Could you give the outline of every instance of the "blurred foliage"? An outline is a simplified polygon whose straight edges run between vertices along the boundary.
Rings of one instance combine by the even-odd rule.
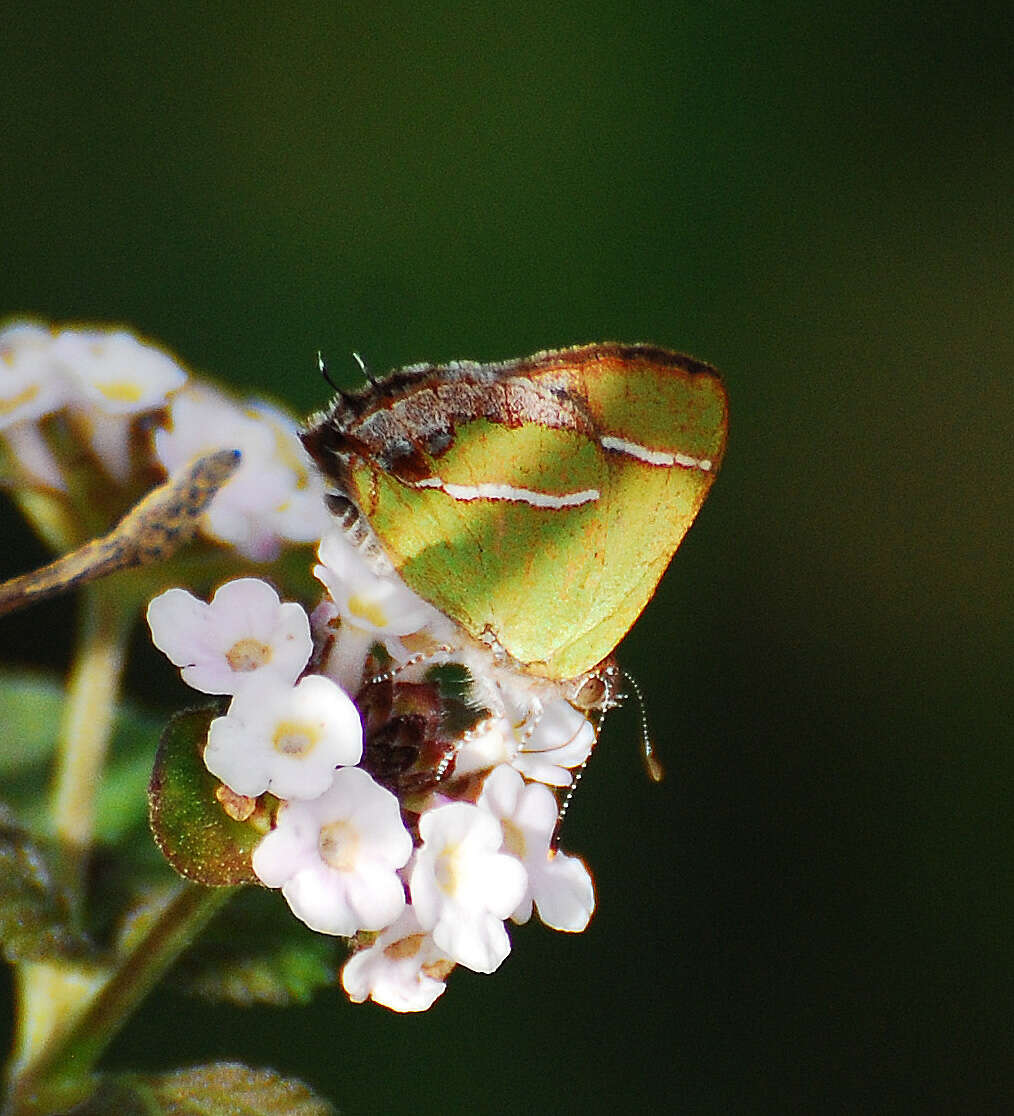
[[[281,1112],[289,1116],[335,1116],[337,1109],[311,1092],[300,1081],[286,1080],[271,1072],[255,1071],[233,1064],[222,1063],[194,1067],[188,1070],[144,1077],[126,1075],[101,1081],[94,1095],[73,1110],[72,1116],[102,1116],[114,1112],[121,1116],[272,1116]]]
[[[48,768],[59,729],[64,695],[59,681],[44,676],[17,672],[0,675],[0,706],[3,710],[3,745],[0,751],[0,798],[13,809],[19,823],[39,831],[45,824]],[[162,721],[124,702],[114,725],[110,755],[96,805],[96,838],[103,843],[137,839],[146,832],[147,809],[145,795],[162,726]]]
[[[600,906],[589,931],[573,938],[520,928],[514,953],[494,978],[462,974],[423,1019],[349,1006],[336,991],[280,1017],[268,1010],[150,1003],[113,1049],[111,1063],[160,1071],[188,1060],[239,1058],[302,1078],[350,1112],[526,1109],[611,1112],[637,1081],[645,1107],[704,1113],[810,1110],[995,1110],[1009,1053],[1011,827],[999,805],[1010,781],[1012,349],[1010,252],[1013,154],[1007,5],[660,3],[334,5],[36,5],[8,14],[0,57],[6,164],[0,308],[58,319],[122,320],[244,392],[265,392],[306,413],[328,398],[314,367],[318,347],[344,383],[359,380],[353,348],[377,370],[418,359],[501,358],[589,339],[648,340],[684,349],[724,369],[733,405],[729,456],[707,505],[621,655],[642,686],[668,778],[656,789],[639,773],[637,711],[613,714],[568,816],[565,842],[594,868]],[[60,601],[5,620],[4,660],[63,666],[73,613]],[[139,636],[129,691],[166,712],[190,699]],[[4,576],[46,557],[4,507]]]

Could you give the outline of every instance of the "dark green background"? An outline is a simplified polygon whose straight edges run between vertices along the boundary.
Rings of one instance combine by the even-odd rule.
[[[648,340],[686,350],[723,368],[733,405],[730,450],[717,486],[654,600],[621,650],[640,683],[669,778],[657,789],[640,772],[636,708],[612,716],[566,825],[565,846],[584,855],[597,877],[599,910],[588,932],[574,938],[525,927],[496,977],[459,972],[430,1014],[404,1018],[330,994],[292,1012],[212,1009],[173,996],[147,1006],[115,1045],[110,1062],[163,1067],[211,1057],[241,1058],[303,1076],[350,1112],[609,1112],[628,1105],[682,1113],[991,1110],[1010,1066],[1010,695],[1003,683],[1010,652],[1012,117],[1004,5],[744,3],[453,4],[28,4],[4,19],[1,64],[0,311],[125,322],[174,349],[191,366],[310,411],[327,397],[313,366],[318,346],[351,384],[356,348],[378,369],[420,359],[503,358],[588,339]],[[4,660],[61,660],[63,608],[5,621]],[[22,570],[42,554],[11,528],[4,508],[3,574]]]

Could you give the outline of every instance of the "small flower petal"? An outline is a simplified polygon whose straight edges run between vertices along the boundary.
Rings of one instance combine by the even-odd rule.
[[[558,698],[545,704],[530,735],[522,741],[520,749],[511,763],[526,777],[555,786],[569,786],[573,779],[569,769],[581,766],[589,757],[596,740],[595,730],[587,718],[564,699]]]
[[[421,926],[430,932],[436,945],[458,963],[479,972],[494,972],[510,951],[510,943],[502,922],[517,906],[526,891],[526,874],[518,859],[500,852],[503,834],[494,816],[469,803],[455,803],[428,811],[420,818],[419,831],[423,842],[411,871],[410,892]]]
[[[423,932],[413,909],[408,906],[399,918],[381,934],[369,948],[358,951],[347,962],[342,973],[342,983],[352,1002],[360,1003],[368,998],[397,1012],[426,1011],[445,989],[445,979],[454,965],[453,961],[437,948],[431,937]]]
[[[211,721],[204,759],[210,772],[239,794],[255,797],[269,790],[280,798],[313,799],[331,787],[338,766],[357,764],[362,755],[362,725],[355,705],[344,691],[328,678],[310,675],[291,687],[271,677],[251,680],[235,694],[227,715]]]
[[[10,457],[16,464],[17,471],[25,478],[23,482],[19,480],[14,482],[47,487],[56,491],[66,491],[66,481],[56,457],[50,448],[41,430],[34,422],[28,420],[0,428],[0,435],[6,443]],[[10,483],[9,478],[5,477],[5,482]]]
[[[454,774],[460,776],[493,769],[500,764],[513,762],[518,753],[520,745],[514,728],[505,717],[494,717],[486,720],[464,736],[463,741],[456,754]]]
[[[333,525],[332,517],[326,505],[323,479],[298,438],[299,426],[289,415],[263,401],[254,401],[247,406],[248,413],[262,421],[274,435],[274,458],[288,473],[288,486],[282,498],[266,517],[279,536],[293,542],[309,543],[320,539]]]
[[[155,432],[155,454],[169,473],[205,454],[221,448],[240,449],[243,459],[236,472],[215,496],[205,516],[206,530],[213,536],[232,545],[241,553],[255,561],[270,561],[279,554],[281,534],[272,516],[291,496],[296,484],[292,470],[277,455],[276,433],[258,414],[207,386],[192,384],[175,396],[170,407],[170,426]]]
[[[569,932],[580,932],[585,929],[595,908],[594,886],[588,869],[579,858],[556,851],[539,870],[533,892],[535,905],[542,923],[554,929]]]
[[[153,641],[181,670],[184,682],[203,693],[233,694],[256,673],[271,673],[284,682],[293,683],[305,667],[312,650],[309,622],[303,607],[293,602],[281,603],[275,589],[259,579],[241,577],[221,586],[208,605],[181,589],[170,589],[149,603],[147,617]]]
[[[314,567],[314,574],[325,586],[345,623],[380,636],[404,636],[432,626],[442,630],[449,623],[442,614],[410,590],[392,569],[381,574],[349,540],[341,529],[336,528],[329,531],[322,539],[318,549],[321,564]]]
[[[14,323],[0,330],[0,431],[25,422],[32,422],[65,406],[72,396],[70,383],[53,358],[53,336],[49,329],[30,323]]]
[[[521,861],[526,869],[527,885],[525,893],[511,916],[515,922],[524,923],[530,917],[533,901],[543,922],[554,929],[577,932],[586,927],[595,906],[593,883],[587,869],[579,858],[553,850],[551,845],[558,818],[558,804],[552,791],[540,783],[526,783],[512,766],[501,765],[486,778],[477,804],[500,820],[504,835],[504,848]]]
[[[405,906],[404,888],[398,873],[412,854],[412,840],[402,821],[398,801],[392,793],[381,787],[362,769],[348,767],[336,772],[331,788],[313,801],[290,801],[279,810],[276,828],[262,840],[253,853],[253,867],[259,878],[270,887],[280,887],[293,913],[315,931],[349,937],[360,930],[378,930],[394,922]]]
[[[186,381],[186,373],[171,356],[124,331],[95,331],[65,330],[58,335],[53,344],[53,358],[74,383],[79,405],[99,410],[106,415],[131,415],[161,407],[170,394],[180,389]]]

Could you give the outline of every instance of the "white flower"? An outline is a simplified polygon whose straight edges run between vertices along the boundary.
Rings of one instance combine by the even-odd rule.
[[[330,679],[311,674],[292,687],[270,677],[252,679],[237,691],[226,716],[212,720],[204,756],[206,767],[236,793],[253,797],[268,791],[281,798],[315,798],[325,792],[332,783],[338,765],[355,765],[362,756],[362,726],[356,707],[346,693]]]
[[[130,432],[134,416],[163,407],[170,394],[182,388],[187,375],[169,355],[122,331],[90,331],[68,330],[58,334],[52,346],[52,356],[73,386],[75,414],[86,431],[92,450],[109,474],[119,483],[126,483],[131,473]]]
[[[360,930],[378,930],[394,922],[405,906],[404,888],[398,872],[412,854],[412,839],[403,824],[397,799],[360,768],[344,768],[336,773],[330,789],[311,802],[287,802],[278,812],[277,827],[260,842],[253,854],[253,867],[258,876],[268,887],[280,887],[293,913],[313,930],[348,937]]]
[[[379,574],[339,528],[333,528],[322,538],[318,550],[321,565],[314,566],[314,574],[323,584],[337,607],[344,622],[379,636],[394,635],[401,636],[420,631],[428,625],[445,626],[446,620],[441,613],[409,589],[393,570],[383,575]]]
[[[462,775],[490,769],[502,763],[509,763],[528,778],[554,786],[569,786],[573,778],[569,770],[586,762],[595,742],[595,731],[590,722],[565,699],[559,697],[544,704],[536,702],[525,711],[491,718],[466,737],[456,756],[455,774]]]
[[[14,323],[0,331],[0,431],[24,422],[32,422],[63,407],[72,396],[70,384],[53,360],[53,337],[48,329],[29,323]]]
[[[436,945],[453,960],[477,972],[494,972],[510,951],[510,943],[502,921],[515,910],[525,894],[526,872],[517,858],[500,852],[503,837],[501,826],[489,812],[467,803],[455,803],[423,813],[418,828],[423,842],[411,872],[410,885],[412,900],[421,926],[430,933]]]
[[[48,329],[29,323],[15,323],[0,331],[0,435],[7,444],[10,459],[25,482],[61,491],[66,489],[64,476],[56,459],[37,425],[38,420],[63,408],[72,396],[70,385],[52,360],[53,337]],[[5,483],[24,483],[5,477]]]
[[[398,1012],[426,1011],[446,988],[445,979],[455,964],[438,949],[429,935],[422,931],[413,907],[409,906],[393,924],[383,931],[369,948],[358,951],[348,960],[342,972],[342,984],[352,1001],[359,1004],[369,998],[375,1002]]]
[[[325,502],[324,482],[298,437],[298,426],[291,417],[279,409],[263,401],[253,401],[248,406],[248,414],[262,420],[273,434],[275,460],[289,472],[289,486],[284,497],[267,515],[267,519],[281,537],[294,542],[308,543],[320,539],[332,525],[333,521]]]
[[[514,727],[504,716],[488,718],[463,736],[462,743],[456,753],[454,772],[455,776],[462,776],[488,770],[504,763],[512,763],[520,747]]]
[[[293,602],[281,603],[273,587],[258,579],[240,578],[221,586],[208,605],[181,588],[168,590],[148,603],[147,618],[154,644],[181,670],[183,681],[199,691],[212,694],[235,694],[240,686],[254,674],[271,674],[286,683],[294,683],[309,659],[312,649],[309,621],[303,607]]]
[[[520,749],[511,762],[527,778],[555,786],[569,786],[573,780],[569,769],[581,766],[588,759],[596,740],[595,730],[591,723],[565,699],[559,698],[545,704],[534,727],[526,738],[522,738]]]
[[[240,553],[256,561],[274,560],[280,548],[280,531],[272,516],[289,500],[298,483],[295,474],[276,454],[276,432],[259,416],[206,385],[191,385],[173,399],[170,412],[170,428],[155,431],[155,454],[169,473],[201,456],[222,448],[240,449],[243,460],[234,475],[216,494],[205,516],[206,530],[213,536],[234,546]]]
[[[170,394],[180,389],[186,381],[186,374],[176,361],[166,353],[141,341],[126,331],[94,331],[64,330],[55,338],[52,350],[53,359],[73,381],[78,400],[86,407],[93,408],[107,415],[131,415],[161,407]]]
[[[554,929],[575,932],[585,930],[595,905],[593,882],[581,859],[551,849],[551,843],[558,819],[558,805],[552,790],[539,783],[525,783],[521,775],[509,765],[503,765],[495,769],[486,779],[477,804],[501,821],[504,834],[504,848],[524,864],[528,882],[524,897],[510,916],[518,923],[527,922],[531,915],[533,901],[543,922]]]
[[[436,639],[448,637],[452,631],[450,620],[411,591],[382,558],[372,565],[340,528],[334,528],[324,535],[317,550],[321,563],[314,567],[314,574],[324,585],[342,621],[329,652],[326,669],[329,674],[350,690],[358,690],[367,655],[374,642],[382,642],[396,661],[404,661],[409,657],[398,637],[426,630]]]

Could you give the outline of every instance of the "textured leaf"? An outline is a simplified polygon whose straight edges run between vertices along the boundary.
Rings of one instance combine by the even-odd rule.
[[[161,1106],[151,1087],[142,1080],[132,1080],[125,1077],[102,1079],[91,1096],[68,1111],[65,1116],[115,1116],[162,1116],[165,1110]]]
[[[213,1002],[226,1001],[241,1005],[268,1004],[276,1006],[308,1002],[320,988],[333,986],[339,953],[344,954],[344,945],[337,939],[311,932],[293,916],[279,894],[260,889],[245,889],[219,914],[173,970],[173,984]]]
[[[321,945],[313,941],[307,931],[304,943],[290,943],[271,953],[253,954],[226,959],[217,967],[196,975],[190,986],[192,992],[212,1002],[228,1002],[241,1006],[267,1005],[281,1007],[294,1003],[308,1003],[316,989],[334,984],[334,968],[329,955],[334,952],[334,945],[327,943]]]
[[[316,1096],[302,1082],[283,1078],[270,1070],[255,1070],[237,1063],[219,1063],[150,1076],[124,1076],[104,1080],[90,1099],[74,1108],[68,1116],[160,1116],[336,1116],[338,1110],[328,1102]]]
[[[73,960],[94,959],[94,951],[87,939],[72,927],[67,897],[52,866],[54,853],[2,816],[0,820],[0,939],[5,957],[10,961],[66,959]]]
[[[180,875],[208,886],[226,886],[257,881],[251,865],[251,854],[264,832],[253,824],[234,820],[228,815],[216,795],[221,785],[205,768],[202,757],[210,723],[218,710],[212,708],[184,712],[174,717],[162,735],[149,788],[149,818],[156,841],[169,862]]]
[[[297,1080],[284,1078],[269,1070],[255,1070],[237,1063],[219,1063],[174,1072],[155,1079],[155,1089],[166,1116],[278,1116],[283,1113],[287,1116],[336,1116],[337,1109],[327,1101],[314,1095],[309,1088]]]

